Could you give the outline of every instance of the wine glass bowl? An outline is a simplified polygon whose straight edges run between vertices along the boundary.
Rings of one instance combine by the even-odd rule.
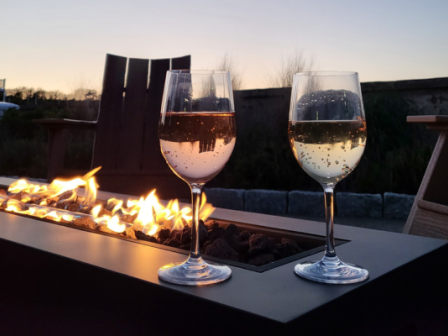
[[[340,261],[336,254],[334,241],[333,220],[333,189],[338,182],[348,176],[358,164],[364,152],[367,136],[367,130],[360,86],[357,73],[351,72],[307,72],[294,74],[288,129],[288,136],[293,153],[302,169],[324,188],[327,232],[325,255],[321,261],[312,263],[308,262],[296,265],[295,272],[300,276],[314,281],[339,284],[360,282],[366,280],[369,272],[361,268]]]
[[[203,285],[215,283],[228,279],[231,275],[230,267],[207,264],[201,257],[199,240],[199,210],[203,186],[221,171],[230,157],[236,142],[235,114],[230,76],[229,72],[221,71],[204,71],[174,70],[167,72],[158,131],[161,149],[167,163],[173,172],[190,186],[192,193],[192,199],[193,217],[191,227],[192,236],[190,254],[187,260],[183,263],[166,265],[159,270],[159,276],[162,280],[173,283],[185,285]]]

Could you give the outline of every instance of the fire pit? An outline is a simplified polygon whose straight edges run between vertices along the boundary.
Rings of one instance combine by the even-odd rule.
[[[157,198],[154,189],[146,198],[124,200],[115,198],[104,200],[97,199],[98,186],[93,175],[101,168],[97,168],[80,178],[65,181],[55,180],[50,185],[34,184],[22,179],[0,189],[0,210],[14,213],[24,216],[31,216],[62,225],[131,241],[170,250],[187,255],[190,248],[191,234],[191,208],[187,206],[180,207],[178,200],[170,201],[164,206]],[[232,223],[228,221],[206,220],[212,214],[215,208],[208,204],[204,195],[200,213],[200,241],[202,253],[206,259],[262,272],[324,250],[325,242],[324,237],[258,227],[242,223]],[[337,240],[338,245],[347,241]],[[81,186],[85,190],[78,190]]]
[[[319,335],[330,332],[334,335],[388,335],[438,323],[441,328],[446,327],[446,305],[438,304],[448,299],[440,272],[440,264],[448,255],[447,241],[341,226],[336,231],[338,238],[346,242],[338,247],[338,254],[370,270],[370,279],[363,283],[344,286],[330,286],[310,282],[296,276],[292,270],[297,261],[291,261],[260,273],[231,264],[232,278],[221,284],[202,287],[183,287],[160,282],[156,271],[166,263],[183,261],[186,257],[173,248],[155,243],[141,243],[137,240],[104,232],[93,234],[83,227],[77,229],[37,218],[0,211],[0,310],[2,335],[33,334],[98,334],[209,335],[279,335]],[[318,238],[324,236],[326,226],[322,223],[221,209],[217,208],[211,217],[224,225],[234,223],[256,229]],[[122,199],[128,196],[98,192],[97,198],[104,200],[111,198]],[[302,261],[320,259],[320,252],[300,259]],[[351,317],[349,327],[337,323],[343,318]],[[425,268],[424,276],[414,276],[421,267]],[[0,179],[0,184],[11,185],[12,180]]]

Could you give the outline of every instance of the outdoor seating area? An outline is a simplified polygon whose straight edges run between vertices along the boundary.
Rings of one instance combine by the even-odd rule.
[[[0,287],[0,335],[163,335],[440,336],[448,336],[448,292],[443,269],[448,256],[448,71],[445,62],[448,50],[442,42],[448,4],[437,0],[405,6],[394,3],[310,2],[264,3],[255,1],[214,3],[196,1],[101,3],[81,1],[74,6],[26,2],[1,5],[7,34],[2,34],[2,44],[8,47],[0,53]]]

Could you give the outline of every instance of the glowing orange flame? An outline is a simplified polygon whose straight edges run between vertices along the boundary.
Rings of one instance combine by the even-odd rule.
[[[111,230],[118,233],[124,232],[126,229],[126,225],[123,223],[120,224],[118,216],[113,216],[111,220],[107,222],[107,227]]]
[[[30,215],[55,221],[70,223],[77,220],[84,220],[87,215],[91,224],[96,225],[106,225],[108,229],[118,233],[128,232],[127,228],[132,227],[134,231],[141,231],[147,235],[153,236],[162,228],[173,230],[183,229],[185,225],[191,225],[192,217],[192,209],[188,207],[180,208],[178,200],[170,200],[165,207],[157,197],[153,189],[146,198],[142,197],[138,200],[129,200],[125,201],[114,198],[109,199],[106,206],[102,204],[95,205],[99,187],[93,175],[100,169],[100,167],[93,170],[82,177],[69,180],[54,180],[49,186],[30,183],[23,179],[17,181],[11,184],[8,190],[11,195],[0,195],[0,203],[6,204],[6,211]],[[206,197],[204,193],[201,202],[199,218],[205,220],[212,214],[215,208],[211,205],[206,203]],[[91,215],[79,214],[75,216],[74,212],[67,211],[67,205],[72,206],[71,211],[81,211],[93,207],[90,211]],[[78,187],[85,187],[84,197],[78,197]],[[55,204],[58,208],[49,207]],[[71,190],[71,194],[63,194]]]

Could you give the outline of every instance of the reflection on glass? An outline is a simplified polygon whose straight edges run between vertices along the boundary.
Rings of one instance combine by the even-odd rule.
[[[166,265],[159,270],[159,276],[162,280],[183,285],[202,285],[216,283],[228,279],[232,273],[228,266],[211,265],[204,262],[200,253],[199,219],[198,215],[203,185],[217,175],[229,159],[235,145],[236,135],[234,105],[230,77],[230,73],[213,71],[193,72],[180,70],[167,73],[158,132],[162,151],[167,163],[175,174],[190,185],[192,192],[193,215],[191,248],[189,257],[184,263]]]
[[[295,266],[295,273],[307,279],[320,282],[339,284],[354,283],[366,280],[368,276],[368,271],[359,267],[343,262],[336,255],[334,240],[333,223],[333,191],[336,184],[342,179],[348,176],[358,164],[364,152],[367,137],[366,124],[358,77],[356,73],[324,72],[313,72],[311,73],[301,73],[294,75],[289,121],[288,134],[292,150],[299,164],[306,173],[322,185],[324,190],[327,232],[325,256],[319,261],[301,263]]]

